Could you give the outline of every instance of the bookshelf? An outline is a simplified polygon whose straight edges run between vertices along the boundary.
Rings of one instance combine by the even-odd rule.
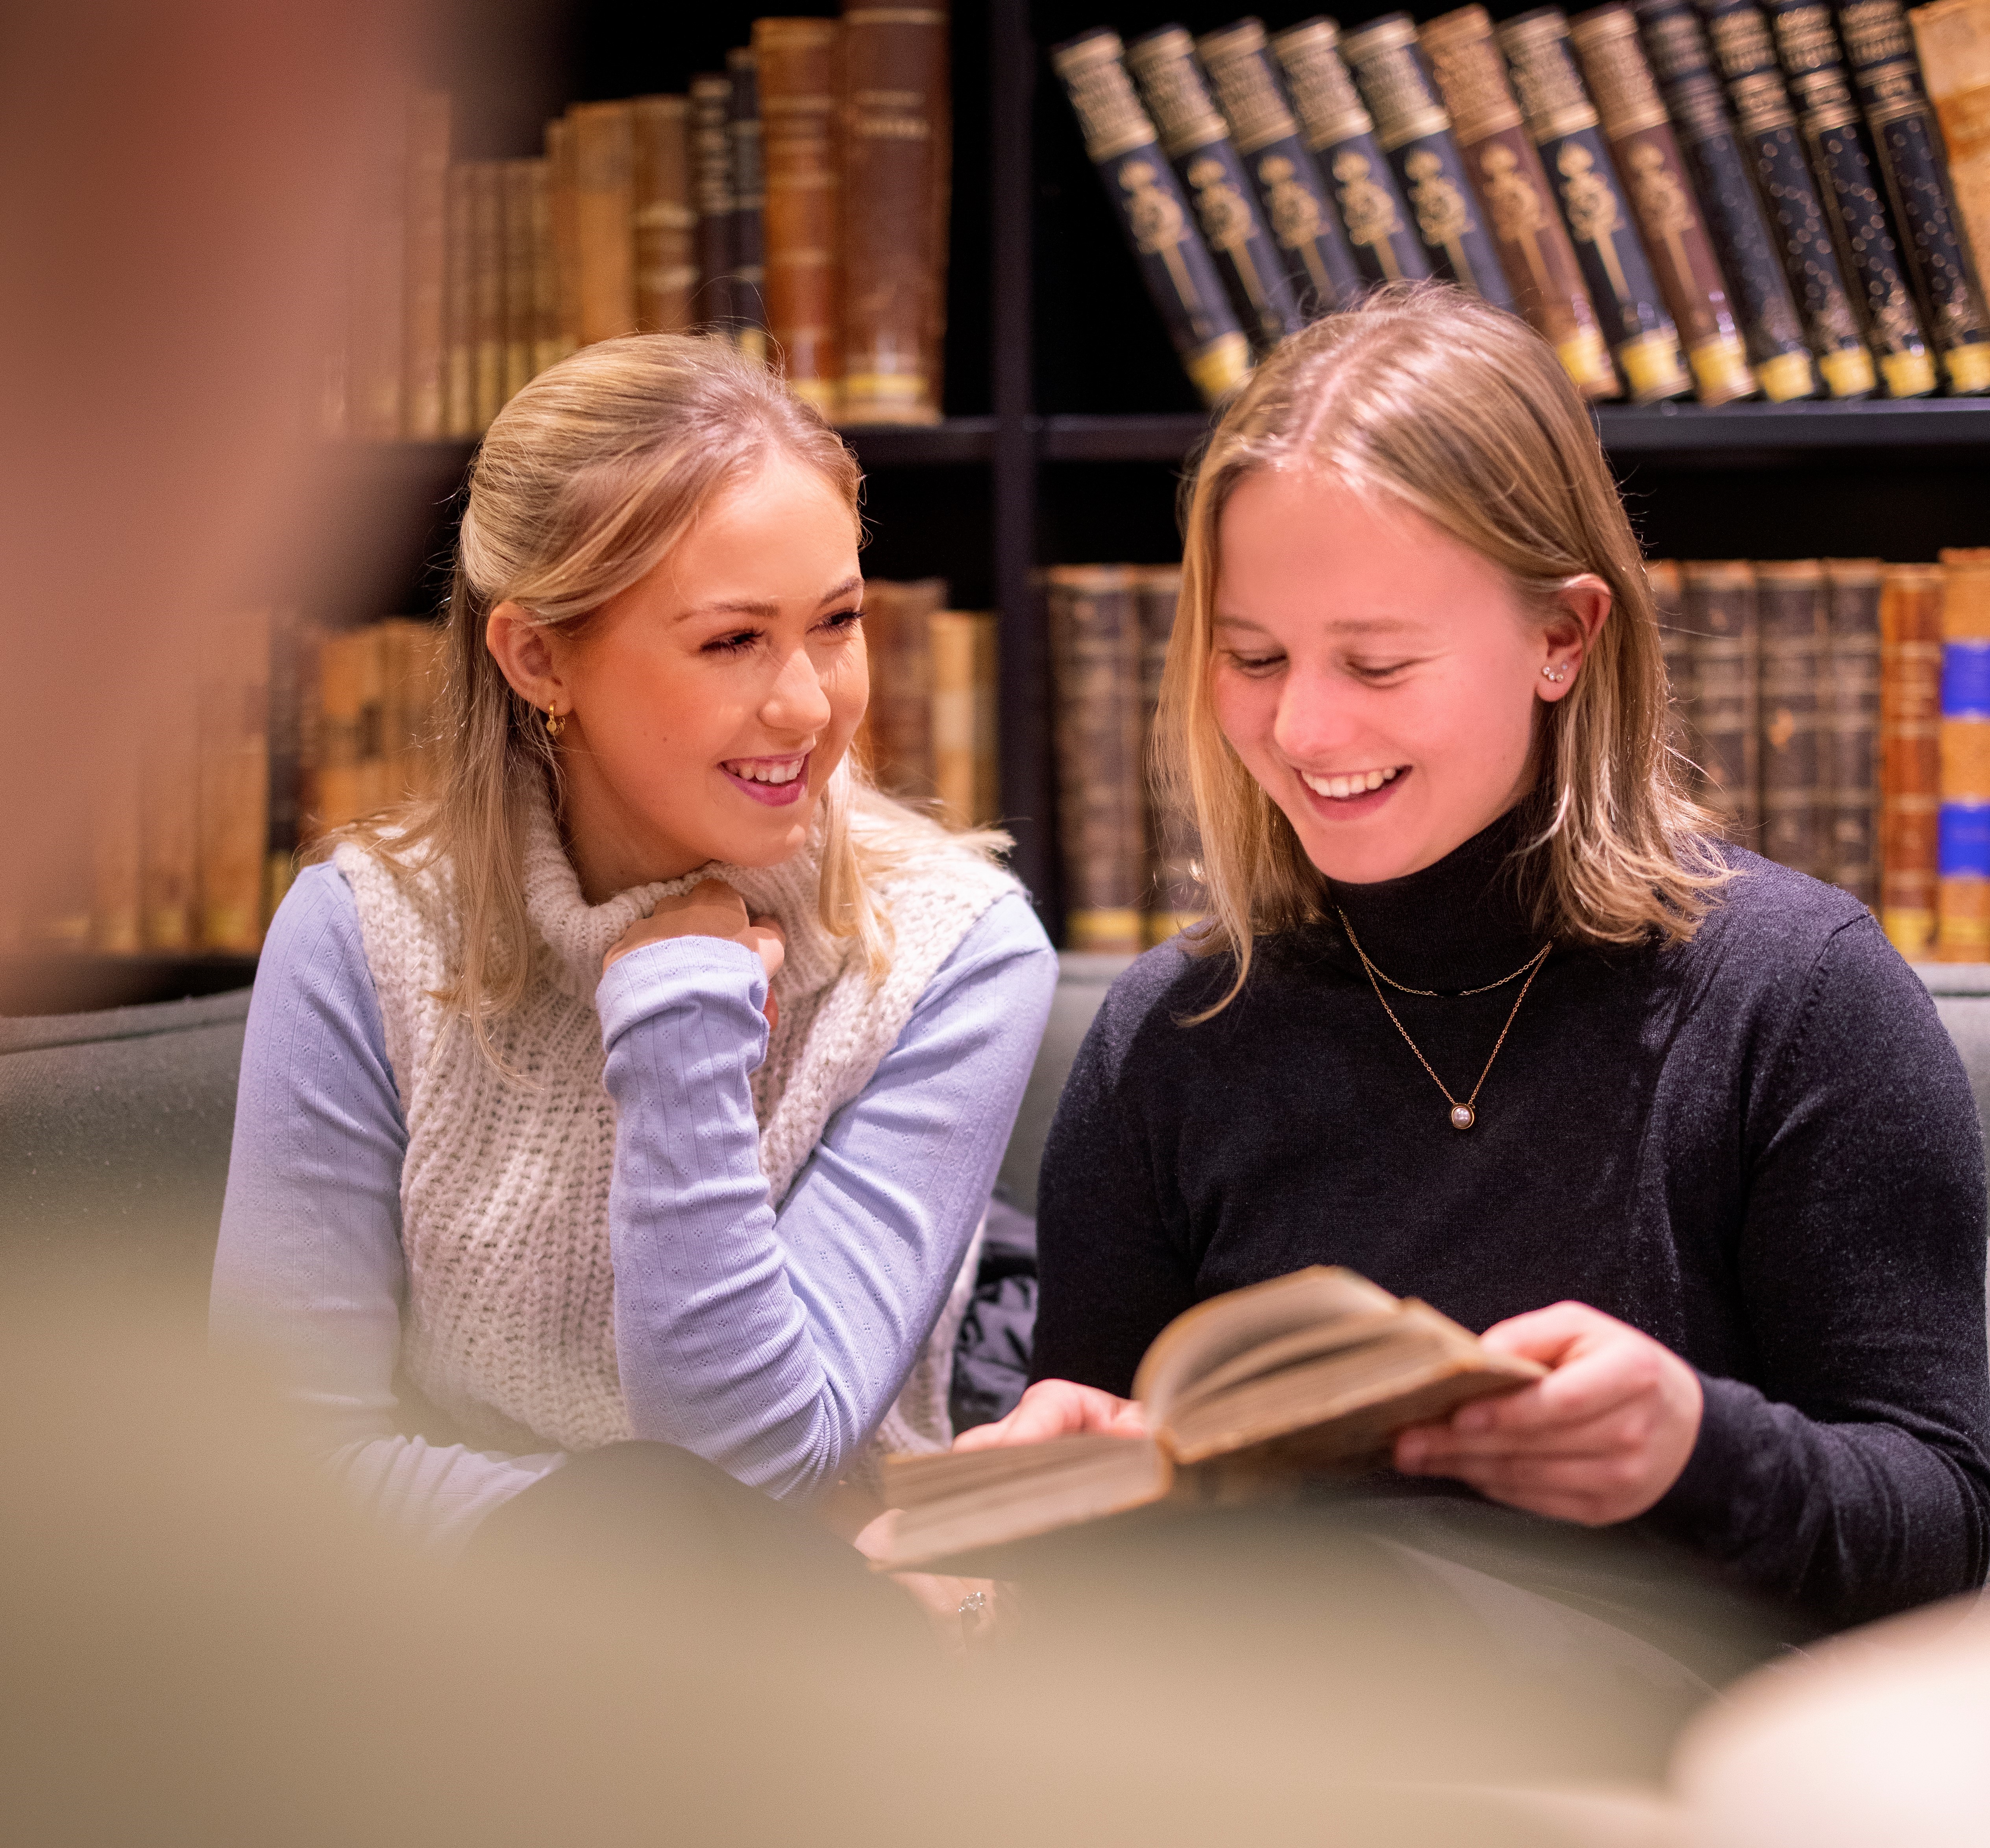
[[[868,473],[866,568],[882,577],[946,576],[958,605],[1000,611],[1003,803],[1017,841],[1016,864],[1054,934],[1060,924],[1048,637],[1031,573],[1041,565],[1106,560],[1161,563],[1179,554],[1173,508],[1183,459],[1207,426],[1128,258],[1044,48],[1102,22],[1129,36],[1173,20],[1202,32],[1238,17],[1239,0],[959,0],[954,7],[954,168],[945,422],[931,429],[852,429],[847,433]],[[1990,544],[1990,401],[1601,408],[1597,424],[1654,555],[1932,558],[1940,545]],[[677,90],[745,39],[759,7],[728,0],[688,15],[610,0],[509,0],[501,8],[464,9],[459,43],[438,45],[427,77],[457,96],[459,157],[491,158],[536,152],[543,120],[572,100]],[[319,571],[300,601],[328,621],[439,608],[468,444],[345,445],[336,467],[350,530],[372,542],[363,564]],[[69,1005],[166,998],[218,979],[207,958],[41,959]],[[1394,8],[1358,0],[1330,10],[1348,28]],[[1276,28],[1316,10],[1305,3],[1264,15]],[[1426,0],[1409,9],[1420,19],[1446,9],[1450,0]],[[1499,0],[1496,19],[1526,10],[1526,0]]]

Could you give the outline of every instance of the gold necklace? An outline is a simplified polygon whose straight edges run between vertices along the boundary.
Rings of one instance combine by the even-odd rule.
[[[1363,951],[1343,914],[1336,909],[1342,924],[1387,1016],[1450,1106],[1448,1121],[1455,1131],[1468,1131],[1476,1124],[1476,1100],[1509,1033],[1529,988],[1552,950],[1552,943],[1545,944],[1519,969],[1495,983],[1457,992],[1456,998],[1490,992],[1525,975],[1525,979],[1498,1039],[1469,1096],[1462,1102],[1452,1095],[1409,1035],[1382,992],[1380,981],[1386,980],[1401,992],[1427,996],[1438,996],[1439,991],[1409,988],[1380,973]]]

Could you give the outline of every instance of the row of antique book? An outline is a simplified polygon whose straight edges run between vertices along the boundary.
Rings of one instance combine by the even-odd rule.
[[[350,265],[345,336],[328,364],[324,415],[331,433],[379,440],[474,438],[530,378],[582,345],[630,333],[722,330],[759,357],[776,347],[796,392],[842,423],[932,423],[940,418],[950,158],[947,15],[943,8],[850,8],[842,19],[760,19],[723,71],[694,78],[688,93],[578,103],[546,125],[542,158],[452,161],[452,100],[443,92],[416,92],[372,171]]]
[[[1990,259],[1990,0],[1935,0],[1908,15],[1893,0],[1615,0],[1570,18],[1549,5],[1496,25],[1484,7],[1471,4],[1419,25],[1396,12],[1346,33],[1320,17],[1271,34],[1254,18],[1197,37],[1170,25],[1130,42],[1099,29],[1051,53],[1147,287],[1193,381],[1213,403],[1286,334],[1380,282],[1445,276],[1526,317],[1554,345],[1576,386],[1592,399],[1732,401],[1990,392],[1990,317],[1978,260]]]

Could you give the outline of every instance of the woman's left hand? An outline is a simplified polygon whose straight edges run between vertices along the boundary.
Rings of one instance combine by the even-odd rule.
[[[1642,1332],[1583,1304],[1566,1302],[1507,1320],[1486,1331],[1482,1340],[1494,1351],[1534,1358],[1554,1369],[1547,1378],[1505,1396],[1469,1403],[1443,1422],[1411,1427],[1396,1438],[1394,1466],[1404,1473],[1457,1477],[1503,1504],[1593,1527],[1627,1521],[1651,1509],[1682,1473],[1697,1439],[1704,1402],[1698,1375],[1686,1362]]]

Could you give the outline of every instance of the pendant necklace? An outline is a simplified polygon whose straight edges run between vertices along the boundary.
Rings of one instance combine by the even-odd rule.
[[[1449,998],[1462,998],[1494,991],[1524,977],[1520,990],[1495,1045],[1469,1096],[1462,1101],[1452,1094],[1407,1031],[1381,991],[1383,981],[1402,992],[1428,997],[1439,996],[1441,991],[1410,988],[1385,975],[1367,958],[1343,913],[1336,908],[1343,927],[1387,1016],[1449,1105],[1448,1121],[1454,1129],[1462,1132],[1472,1127],[1476,1121],[1476,1101],[1533,982],[1552,950],[1552,943],[1544,944],[1521,967],[1495,982],[1459,991]]]

